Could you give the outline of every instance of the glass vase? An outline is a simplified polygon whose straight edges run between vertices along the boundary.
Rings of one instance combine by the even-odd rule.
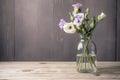
[[[81,36],[81,38],[77,48],[78,52],[76,56],[76,59],[77,71],[83,73],[95,73],[97,71],[96,64],[97,61],[96,56],[96,46],[91,37],[85,37]]]

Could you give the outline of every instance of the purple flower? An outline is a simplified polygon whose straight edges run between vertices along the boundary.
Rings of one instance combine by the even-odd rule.
[[[71,5],[75,8],[79,9],[83,6],[82,5],[81,3],[79,3]]]
[[[79,13],[77,14],[73,13],[74,19],[74,23],[73,21],[74,25],[78,26],[82,24],[82,22],[84,19],[84,13]]]
[[[63,19],[61,19],[59,23],[59,26],[62,30],[64,25],[65,25],[66,21]]]

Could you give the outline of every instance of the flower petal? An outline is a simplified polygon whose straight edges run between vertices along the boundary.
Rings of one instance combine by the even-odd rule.
[[[66,23],[63,28],[63,30],[67,33],[71,33],[71,34],[76,32],[76,30],[73,24],[74,23]]]
[[[72,6],[77,8],[81,8],[82,6],[82,4],[80,3],[75,3],[77,4],[73,4]]]
[[[79,26],[81,25],[83,20],[84,20],[84,13],[79,13],[77,14],[73,13],[74,17],[74,23],[73,21],[74,25]]]
[[[59,26],[62,30],[64,25],[65,25],[66,21],[63,19],[61,19],[59,23]]]

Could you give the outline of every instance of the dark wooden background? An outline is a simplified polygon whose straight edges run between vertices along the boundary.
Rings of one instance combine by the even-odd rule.
[[[67,21],[69,21],[68,11],[69,12],[73,10],[73,9],[71,5],[75,3],[80,2],[84,5],[83,10],[88,7],[89,7],[91,12],[90,11],[91,16],[101,14],[99,13],[103,11],[107,14],[107,18],[101,23],[97,26],[96,30],[95,30],[93,38],[97,46],[97,54],[98,60],[105,61],[113,61],[120,60],[120,35],[119,37],[120,31],[120,4],[120,0],[0,0],[0,60],[3,61],[15,60],[16,61],[21,60],[34,61],[38,60],[45,61],[56,61],[60,60],[61,61],[70,61],[75,60],[77,50],[76,50],[79,39],[78,35],[74,34],[73,35],[67,34],[61,30],[59,29],[58,24],[60,19],[63,18]]]

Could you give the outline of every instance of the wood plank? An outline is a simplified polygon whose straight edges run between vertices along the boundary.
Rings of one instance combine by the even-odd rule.
[[[75,62],[0,62],[0,80],[4,79],[7,80],[57,80],[55,79],[60,80],[109,80],[107,79],[112,80],[119,80],[120,78],[120,62],[98,62],[98,73],[96,73],[100,75],[96,76],[95,74],[91,74],[79,73],[76,71],[76,67]]]
[[[98,50],[97,57],[98,55],[98,60],[115,60],[115,58],[120,59],[119,54],[119,25],[119,20],[118,20],[117,29],[117,44],[117,56],[115,53],[116,51],[115,46],[116,48],[115,41],[115,36],[116,16],[116,0],[102,0],[98,1],[94,0],[89,1],[85,0],[71,0],[67,1],[61,0],[53,0],[45,1],[41,0],[0,0],[0,60],[14,60],[14,56],[15,56],[16,56],[16,60],[47,60],[45,61],[52,60],[75,60],[75,56],[77,52],[76,49],[79,39],[77,35],[70,35],[66,34],[61,30],[58,27],[58,23],[60,19],[61,18],[65,18],[67,22],[69,19],[68,12],[73,10],[71,5],[74,3],[78,2],[82,2],[84,6],[84,10],[88,6],[91,10],[91,14],[96,15],[100,13],[98,12],[104,11],[107,15],[108,16],[104,21],[104,22],[98,25],[95,31],[94,38],[95,41],[97,45]],[[14,47],[15,47],[16,54],[16,55],[14,55]],[[118,9],[118,19],[119,19],[119,7]],[[14,1],[15,1],[15,13],[14,10]],[[15,36],[15,46],[14,45],[14,34]],[[15,35],[14,33],[14,24],[15,26]],[[119,6],[119,0],[118,1],[118,8]],[[14,22],[14,17],[15,19],[15,25]],[[48,7],[45,6],[47,5]],[[95,6],[100,6],[98,7]]]
[[[51,60],[52,55],[51,54],[54,48],[52,46],[52,34],[53,30],[51,30],[53,25],[52,26],[53,16],[53,4],[52,0],[20,0],[15,0],[15,43],[16,59],[14,60],[30,60],[34,61],[35,60]]]
[[[120,31],[120,0],[117,0],[117,30],[116,28],[117,34],[117,52],[116,57],[117,59],[116,60],[120,61],[120,35],[119,37]]]
[[[0,60],[14,60],[14,0],[0,0]]]

